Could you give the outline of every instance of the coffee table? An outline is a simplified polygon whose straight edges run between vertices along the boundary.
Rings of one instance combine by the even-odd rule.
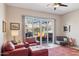
[[[48,56],[48,49],[46,47],[38,45],[34,46],[31,46],[29,47],[31,51],[31,56]]]

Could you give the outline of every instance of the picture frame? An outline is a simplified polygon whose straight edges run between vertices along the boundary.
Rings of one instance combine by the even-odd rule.
[[[71,30],[71,25],[69,25],[69,33]]]
[[[64,32],[70,32],[71,26],[69,25],[65,25],[64,28]]]
[[[66,26],[64,26],[64,31],[68,31],[68,27]]]
[[[20,30],[20,23],[10,23],[10,30]]]
[[[4,21],[2,22],[3,32],[6,32],[6,22]]]

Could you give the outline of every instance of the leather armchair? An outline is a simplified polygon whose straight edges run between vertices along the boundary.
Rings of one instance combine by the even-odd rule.
[[[21,44],[17,45],[15,45],[11,42],[7,42],[3,44],[1,51],[2,53],[1,52],[2,56],[28,56],[28,51],[29,53],[28,48],[24,47],[23,43],[21,46]]]
[[[34,39],[36,38],[27,38],[26,37],[25,42],[29,43],[29,46],[33,46],[38,45],[41,43],[38,41]]]
[[[41,49],[43,50],[31,51],[31,56],[48,56],[48,49]]]
[[[7,51],[2,54],[5,56],[28,56],[28,48],[23,47],[21,48],[15,49],[11,51]]]
[[[29,45],[28,43],[22,43],[15,45],[16,50],[17,48],[26,47],[26,48],[30,46]]]

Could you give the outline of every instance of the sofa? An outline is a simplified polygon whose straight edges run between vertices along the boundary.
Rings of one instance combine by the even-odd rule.
[[[34,39],[36,38],[26,38],[24,41],[24,42],[29,44],[29,46],[33,46],[38,45],[41,43],[37,40]]]
[[[48,49],[42,49],[40,50],[32,51],[32,49],[30,55],[33,56],[48,56]]]
[[[64,36],[56,36],[56,38],[55,43],[63,46],[68,45],[68,37]]]
[[[25,47],[25,44],[21,43],[22,44],[15,45],[10,41],[8,41],[2,45],[1,54],[3,56],[28,56],[29,55],[28,46]]]
[[[38,51],[36,50],[36,51],[33,51],[30,49],[31,46],[28,46],[28,43],[27,42],[19,43],[15,45],[11,41],[9,41],[3,44],[2,46],[1,53],[2,56],[48,56],[48,49],[39,50]],[[34,45],[37,45],[36,41],[29,44],[34,44]],[[35,44],[34,44],[35,43]],[[33,46],[33,45],[32,46]]]

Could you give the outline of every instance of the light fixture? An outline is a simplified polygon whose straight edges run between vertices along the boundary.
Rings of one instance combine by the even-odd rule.
[[[13,30],[12,29],[11,34],[13,38],[14,43],[16,44],[17,43],[15,37],[16,39],[16,35],[17,37],[19,33],[18,34],[18,30]]]
[[[62,7],[67,7],[69,6],[62,3],[51,3],[46,6],[50,8],[54,8],[55,11],[57,9],[55,8]]]
[[[54,8],[59,7],[59,4],[51,3],[52,4],[48,4],[47,7]]]

